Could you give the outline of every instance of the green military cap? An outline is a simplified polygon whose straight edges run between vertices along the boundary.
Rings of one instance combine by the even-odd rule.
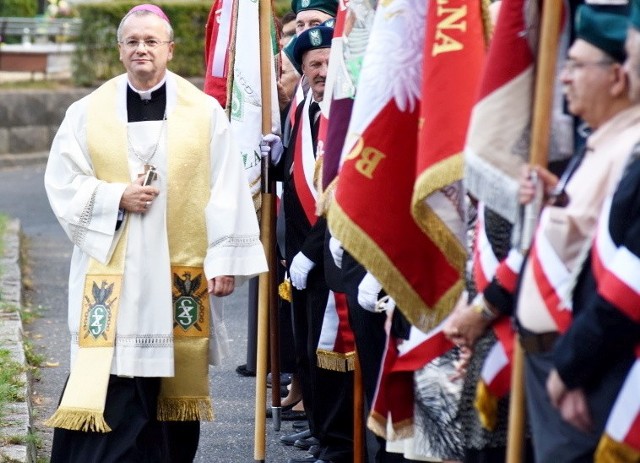
[[[631,0],[631,9],[629,21],[630,21],[630,26],[634,28],[640,32],[640,0]]]
[[[310,50],[324,48],[330,48],[331,46],[334,29],[330,27],[322,26],[316,26],[303,31],[297,38],[294,46],[293,53],[294,62],[301,66],[303,54]]]
[[[338,4],[338,0],[291,0],[291,8],[296,15],[299,11],[308,10],[318,10],[326,13],[332,16],[336,16],[337,12]]]
[[[583,4],[577,8],[575,20],[576,37],[583,40],[600,49],[618,62],[624,62],[626,55],[624,46],[628,24],[628,5],[607,5]]]

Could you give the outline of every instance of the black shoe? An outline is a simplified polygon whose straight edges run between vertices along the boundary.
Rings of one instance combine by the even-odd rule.
[[[312,455],[308,454],[304,455],[306,456],[295,458],[290,458],[287,463],[315,463],[317,458]]]
[[[294,403],[284,406],[281,407],[281,413],[284,414],[284,412],[290,411],[299,401],[295,403]],[[268,418],[272,418],[272,412],[273,408],[269,405],[266,410],[266,417]]]
[[[300,430],[305,429],[309,427],[308,421],[304,420],[299,420],[301,421],[294,421],[292,424],[292,428],[295,430]]]
[[[281,420],[284,421],[291,421],[306,420],[307,418],[306,412],[304,411],[287,410],[287,411],[282,412],[281,416]]]
[[[279,440],[282,444],[290,446],[294,445],[297,440],[311,437],[311,430],[307,429],[300,432],[288,435],[281,436]]]
[[[318,439],[312,436],[311,436],[307,438],[301,438],[295,441],[293,445],[298,448],[305,450],[309,450],[312,446],[317,445],[320,443]]]
[[[241,364],[243,365],[239,365],[236,369],[236,373],[237,373],[242,376],[247,377],[254,377],[256,376],[256,372],[247,369],[247,364]]]
[[[316,458],[318,458],[321,452],[321,448],[320,445],[313,445],[308,449],[308,453],[312,455]]]

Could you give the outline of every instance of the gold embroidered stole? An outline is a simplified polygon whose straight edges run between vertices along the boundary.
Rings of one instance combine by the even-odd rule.
[[[175,377],[163,378],[158,406],[158,418],[164,420],[210,420],[213,416],[208,386],[208,347],[210,328],[210,312],[206,278],[203,271],[203,261],[208,247],[204,211],[208,202],[210,170],[209,157],[210,123],[211,111],[202,93],[184,79],[175,76],[178,86],[178,100],[176,108],[167,116],[168,142],[167,216],[169,248],[171,263]],[[78,352],[59,408],[46,424],[72,430],[107,432],[111,430],[104,419],[104,407],[115,342],[115,331],[129,224],[126,220],[112,259],[105,266],[91,258],[87,271],[83,300]],[[97,178],[110,182],[129,183],[126,128],[111,108],[117,99],[117,79],[112,79],[94,92],[90,97],[87,120],[87,142]]]

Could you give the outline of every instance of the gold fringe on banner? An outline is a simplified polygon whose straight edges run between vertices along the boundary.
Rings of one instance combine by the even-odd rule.
[[[640,452],[625,443],[616,441],[606,434],[603,434],[596,451],[594,459],[594,463],[640,463]]]
[[[329,370],[342,372],[353,371],[355,368],[355,352],[341,353],[324,350],[317,350],[317,363],[318,367]]]
[[[331,206],[328,213],[329,226],[336,237],[341,240],[345,248],[367,268],[372,269],[377,269],[376,278],[381,282],[387,293],[392,294],[398,308],[414,326],[426,333],[435,327],[448,315],[458,299],[464,288],[464,282],[462,278],[446,292],[431,306],[427,305],[402,273],[375,242],[369,237],[365,231],[346,214],[338,202],[334,201]]]
[[[485,381],[477,381],[476,397],[474,403],[475,408],[477,409],[482,427],[490,431],[494,430],[497,423],[498,398],[491,393],[484,382]]]

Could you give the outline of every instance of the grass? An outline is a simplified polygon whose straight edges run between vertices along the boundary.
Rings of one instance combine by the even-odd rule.
[[[4,445],[32,445],[36,448],[42,447],[42,438],[38,435],[31,431],[24,433],[12,434],[8,427],[9,409],[10,405],[27,400],[25,396],[25,382],[30,377],[35,378],[39,377],[39,367],[44,363],[44,357],[36,352],[33,342],[24,338],[23,343],[27,366],[15,361],[12,352],[6,348],[0,348],[0,447]],[[22,320],[31,320],[39,314],[39,309],[24,308],[21,309],[3,299],[0,291],[0,313],[21,311]],[[9,218],[5,214],[0,214],[0,256],[4,254],[4,236]],[[0,455],[0,463],[12,461],[5,455]],[[0,277],[3,270],[0,265]]]

